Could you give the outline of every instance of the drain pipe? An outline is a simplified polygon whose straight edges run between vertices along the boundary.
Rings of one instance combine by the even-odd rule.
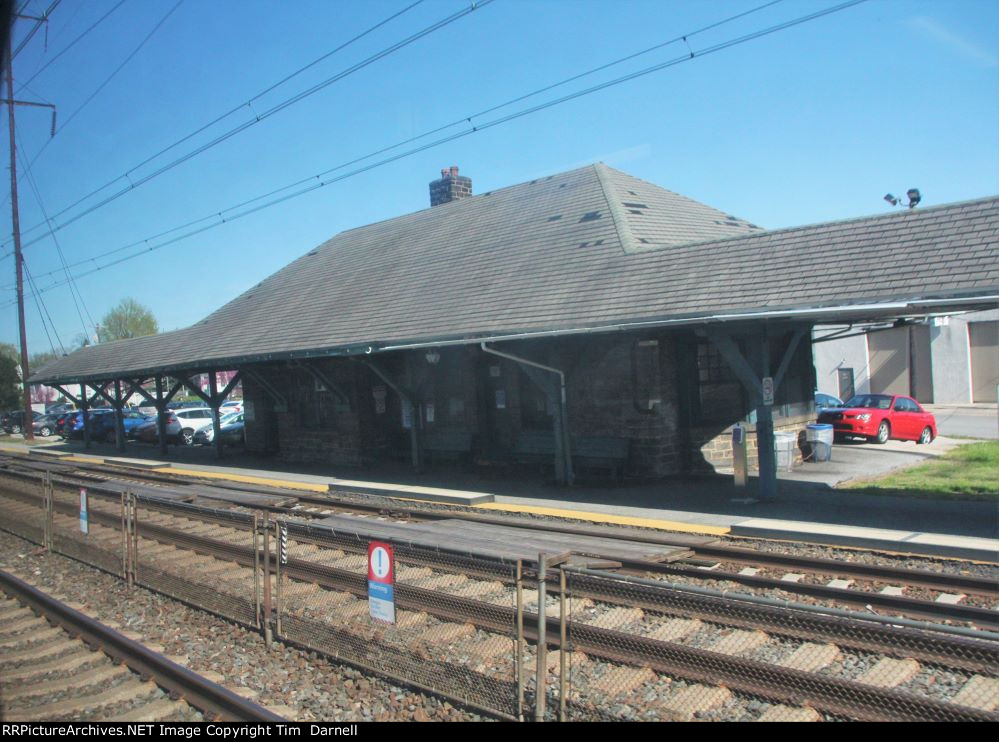
[[[574,481],[574,477],[568,431],[566,383],[564,371],[488,347],[484,340],[479,344],[483,352],[501,357],[523,365],[530,366],[551,373],[558,374],[560,386],[560,406],[557,432],[561,443],[562,468],[564,474],[565,484],[572,485]]]

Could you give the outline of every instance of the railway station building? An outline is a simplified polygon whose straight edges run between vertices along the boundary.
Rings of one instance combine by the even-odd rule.
[[[161,407],[200,372],[237,371],[245,399],[246,450],[288,461],[374,467],[399,459],[417,466],[545,466],[563,483],[593,471],[630,479],[651,479],[730,466],[732,426],[744,425],[766,488],[774,483],[774,431],[800,432],[814,417],[813,394],[817,386],[811,335],[816,324],[906,323],[939,313],[995,308],[999,299],[999,197],[771,231],[599,163],[474,196],[471,180],[451,167],[430,184],[430,208],[337,234],[189,328],[149,337],[85,347],[34,372],[31,382],[51,384],[91,405],[103,398],[119,408],[130,391],[140,391]],[[229,390],[213,386],[203,399],[216,408]]]

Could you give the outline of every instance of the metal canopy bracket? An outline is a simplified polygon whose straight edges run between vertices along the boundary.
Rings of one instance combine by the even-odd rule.
[[[323,385],[338,398],[341,403],[350,406],[350,398],[344,391],[340,385],[330,379],[325,372],[313,363],[306,361],[293,363],[293,367],[300,367],[307,371],[313,378]]]
[[[248,368],[244,368],[239,372],[261,387],[265,392],[274,402],[276,412],[288,412],[288,406],[286,398],[271,384],[260,374],[254,370]]]
[[[416,471],[420,471],[422,464],[422,455],[419,432],[422,421],[422,411],[414,393],[393,380],[386,371],[369,359],[360,361],[366,366],[399,395],[405,405],[409,405],[412,411],[410,432],[412,465]]]
[[[566,375],[562,370],[490,348],[484,340],[479,346],[483,352],[501,357],[517,363],[531,380],[540,387],[553,402],[558,412],[557,418],[554,424],[555,454],[555,470],[557,483],[571,485],[574,481],[574,476],[567,413]],[[551,377],[542,376],[541,371],[557,375],[559,380],[558,387]]]

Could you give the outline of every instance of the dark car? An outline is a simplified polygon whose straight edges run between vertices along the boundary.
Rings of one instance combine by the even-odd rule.
[[[24,412],[21,410],[16,410],[4,414],[0,420],[0,425],[6,433],[21,433],[24,428]],[[37,412],[32,412],[33,417],[32,420],[36,420],[43,416]]]
[[[832,424],[835,437],[841,440],[850,436],[867,438],[871,442],[883,444],[891,439],[916,441],[921,444],[931,443],[938,434],[934,416],[926,411],[912,398],[900,395],[868,394],[856,396],[845,402],[842,408],[823,410],[818,416],[818,422]]]
[[[52,436],[58,433],[58,424],[60,419],[65,417],[58,414],[49,414],[38,418],[33,422],[33,429],[35,434],[44,437]]]
[[[240,414],[231,422],[221,427],[219,434],[223,445],[242,446],[245,444],[244,426],[243,414]]]

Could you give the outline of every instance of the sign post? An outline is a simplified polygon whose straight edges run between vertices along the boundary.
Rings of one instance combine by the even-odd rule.
[[[392,546],[387,543],[374,541],[369,543],[368,554],[368,576],[369,614],[373,619],[395,624],[394,586],[394,559]]]
[[[80,516],[80,531],[84,534],[89,534],[88,511],[88,496],[86,488],[80,488],[79,492],[80,502],[79,508]]]

